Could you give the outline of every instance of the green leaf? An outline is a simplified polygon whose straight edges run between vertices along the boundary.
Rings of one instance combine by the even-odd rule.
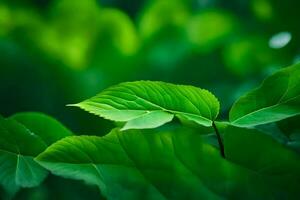
[[[270,142],[270,138],[262,138],[262,143],[255,144],[255,148],[249,148],[245,150],[243,144],[240,140],[244,134],[232,134],[226,144],[231,147],[225,150],[231,161],[222,158],[218,150],[212,146],[204,142],[202,135],[187,129],[178,129],[162,132],[150,130],[129,130],[124,133],[116,129],[104,137],[90,136],[77,136],[65,138],[50,146],[46,151],[39,155],[36,159],[40,164],[55,174],[68,178],[83,180],[89,183],[98,185],[104,195],[109,199],[243,199],[282,199],[281,197],[288,199],[296,199],[299,195],[299,172],[295,171],[300,162],[298,157],[275,142]],[[246,138],[253,142],[257,142],[256,137],[248,133]],[[258,155],[260,159],[254,159],[258,153],[256,149],[264,150],[268,153],[260,152],[263,156]],[[275,160],[275,156],[277,152],[279,156]],[[268,145],[264,148],[264,141]],[[276,153],[271,153],[274,148]],[[249,157],[249,162],[244,161]],[[235,142],[230,143],[230,139]]]
[[[296,115],[298,116],[293,117],[277,122],[277,124],[279,128],[286,136],[290,137],[291,135],[300,133],[300,115]]]
[[[279,199],[284,196],[288,199],[295,199],[299,198],[300,174],[300,156],[295,152],[290,150],[280,143],[279,143],[269,135],[267,135],[257,130],[230,126],[226,130],[224,137],[225,154],[227,159],[237,164],[245,167],[259,174],[259,178],[266,180],[272,189],[276,198]],[[277,187],[281,188],[277,191],[276,191]]]
[[[126,135],[116,129],[109,134],[103,137],[88,136],[70,137],[60,141],[51,146],[43,153],[37,157],[37,161],[55,174],[66,177],[84,180],[89,183],[97,184],[108,199],[196,199],[200,197],[211,199],[218,199],[218,196],[212,192],[177,159],[174,153],[175,147],[173,144],[172,134],[168,132],[153,134],[153,132],[126,131]]]
[[[285,142],[285,146],[286,145],[300,154],[300,123],[299,125],[300,119],[300,115],[297,115],[297,116],[286,119],[278,122],[277,124],[279,128],[282,132],[282,134],[286,135],[288,138],[289,139]]]
[[[296,64],[296,65],[289,67],[283,69],[277,72],[266,79],[264,81],[260,87],[248,93],[240,98],[233,106],[230,112],[230,120],[233,125],[242,127],[253,126],[261,124],[269,123],[277,121],[300,114],[300,64]]]
[[[31,112],[27,112],[23,113],[18,113],[10,117],[10,118],[15,120],[26,127],[27,128],[32,132],[35,134],[39,135],[39,136],[47,145],[48,146],[53,143],[62,138],[68,136],[73,135],[72,132],[55,119],[46,115],[41,113]]]
[[[93,97],[78,104],[73,105],[81,108],[89,112],[113,121],[127,122],[123,129],[135,129],[154,128],[162,125],[172,120],[174,115],[185,119],[193,121],[201,125],[207,126],[211,126],[213,120],[217,117],[219,110],[219,103],[215,96],[210,93],[209,91],[191,86],[179,85],[170,84],[170,83],[146,81],[139,81],[135,82],[129,82],[110,87],[94,97]]]
[[[72,135],[70,134],[72,133],[55,120],[43,114],[35,113],[20,113],[6,119],[0,117],[0,183],[9,195],[13,195],[21,187],[34,187],[40,184],[44,180],[48,173],[48,172],[33,160],[33,158],[46,149],[48,145],[66,136]]]
[[[224,137],[224,142],[226,158],[239,164],[258,172],[269,174],[281,175],[299,172],[300,162],[300,157],[294,152],[285,147],[270,136],[263,133],[255,129],[251,129],[229,126],[226,130]]]

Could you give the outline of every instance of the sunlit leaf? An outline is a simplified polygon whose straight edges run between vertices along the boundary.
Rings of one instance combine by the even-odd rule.
[[[94,97],[74,105],[99,116],[114,121],[127,122],[123,129],[129,129],[154,128],[162,125],[172,120],[173,116],[178,116],[205,126],[211,126],[213,120],[217,117],[219,110],[219,101],[209,91],[191,86],[177,85],[162,82],[140,81],[135,82],[129,82],[120,84],[109,88]]]

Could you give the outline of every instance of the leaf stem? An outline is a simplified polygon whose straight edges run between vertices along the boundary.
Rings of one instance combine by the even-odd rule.
[[[215,122],[213,122],[212,125],[214,129],[217,136],[218,141],[220,149],[220,153],[223,158],[225,158],[224,145],[222,141],[221,135],[220,134],[215,124]]]

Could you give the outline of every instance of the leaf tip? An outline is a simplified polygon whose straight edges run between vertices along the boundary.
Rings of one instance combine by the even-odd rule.
[[[78,103],[74,104],[68,104],[65,106],[70,107],[80,107],[80,104]]]

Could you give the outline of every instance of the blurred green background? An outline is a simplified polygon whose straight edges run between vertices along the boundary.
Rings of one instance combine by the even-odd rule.
[[[212,91],[220,100],[222,108],[221,118],[226,119],[230,107],[237,97],[258,84],[266,76],[277,70],[300,60],[300,38],[299,13],[300,1],[294,0],[179,0],[0,0],[0,113],[5,116],[24,111],[36,111],[43,112],[55,117],[77,134],[104,135],[113,127],[112,123],[84,112],[78,109],[65,107],[67,103],[76,103],[94,95],[106,87],[120,82],[138,80],[157,80],[198,86]],[[45,200],[56,199],[100,199],[102,194],[94,187],[88,186],[81,182],[67,180],[50,175],[42,186],[32,189],[23,189],[15,199]]]

